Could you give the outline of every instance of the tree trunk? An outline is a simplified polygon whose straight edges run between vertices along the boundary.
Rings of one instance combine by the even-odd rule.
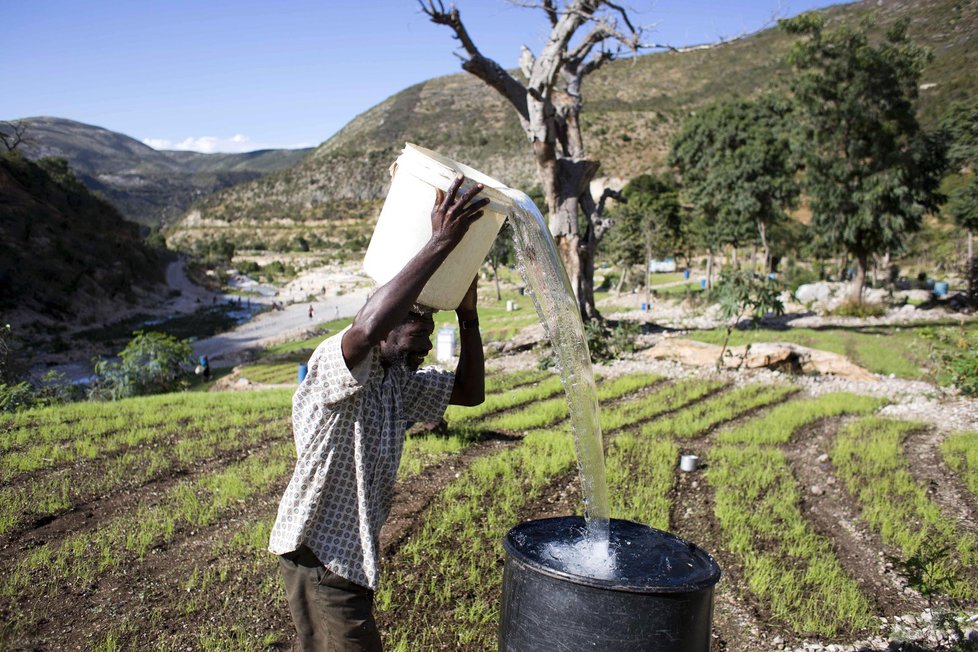
[[[967,255],[968,269],[970,269],[972,262],[974,258],[974,235],[973,231],[969,229],[967,233]]]
[[[713,278],[714,256],[714,252],[712,248],[708,249],[707,274],[707,289],[712,291],[713,285]]]
[[[766,234],[766,224],[762,221],[758,221],[758,228],[763,251],[764,259],[762,270],[764,274],[773,271],[770,266],[770,249]]]
[[[646,304],[650,303],[651,268],[652,254],[651,246],[647,242],[646,247],[645,272],[645,286]]]
[[[868,254],[860,252],[857,256],[858,266],[852,285],[851,302],[858,304],[862,303],[862,293],[869,264],[869,258]]]
[[[732,254],[731,265],[732,269],[736,271],[739,268],[738,263],[738,248],[736,245],[732,245]]]
[[[622,272],[621,273],[615,290],[616,296],[620,296],[622,288],[626,280],[630,270],[630,267],[626,263],[622,262],[618,264]]]

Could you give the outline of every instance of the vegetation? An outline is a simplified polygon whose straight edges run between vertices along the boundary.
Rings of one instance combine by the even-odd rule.
[[[727,322],[725,335],[716,364],[717,371],[723,366],[723,359],[732,332],[746,315],[750,315],[750,325],[756,325],[758,319],[770,313],[781,315],[784,311],[777,286],[767,277],[758,275],[752,271],[725,271],[721,276],[720,282],[714,293],[720,307],[721,315]]]
[[[786,210],[795,206],[800,191],[794,178],[795,166],[792,160],[788,125],[792,119],[792,106],[781,98],[767,97],[757,101],[733,100],[715,104],[689,118],[674,141],[670,155],[670,164],[677,168],[683,179],[684,194],[695,207],[698,232],[705,247],[712,254],[728,243],[736,247],[759,238],[764,252],[763,274],[770,272],[770,246],[768,232],[773,226],[786,219]]]
[[[923,336],[930,341],[930,357],[935,369],[935,375],[939,382],[953,385],[959,389],[962,394],[969,396],[978,395],[978,332],[974,329],[967,329],[962,326],[955,329],[950,328],[940,329],[928,329],[923,332]]]
[[[101,359],[95,362],[95,378],[90,391],[90,397],[100,400],[113,400],[133,396],[171,391],[187,387],[189,383],[188,368],[192,358],[190,341],[181,341],[169,335],[160,333],[136,331],[135,336],[119,354],[119,361]]]
[[[83,599],[95,609],[125,574],[166,571],[146,585],[164,587],[166,599],[122,600],[118,618],[100,635],[103,645],[127,649],[184,648],[261,650],[280,643],[290,626],[275,562],[264,550],[276,503],[292,469],[293,446],[288,427],[290,389],[247,393],[177,393],[127,399],[110,404],[91,402],[49,407],[0,416],[0,531],[14,542],[31,533],[34,522],[108,500],[117,507],[27,550],[13,562],[0,587],[4,609],[16,599],[18,606],[0,629],[0,641],[15,643],[40,626],[53,602],[75,604],[61,589],[63,580],[88,588]],[[715,443],[704,452],[722,538],[718,550],[738,560],[725,570],[741,578],[752,596],[766,606],[776,632],[835,639],[865,631],[876,610],[842,568],[828,541],[815,533],[802,514],[798,488],[780,447],[811,423],[834,415],[872,412],[880,402],[844,394],[793,400],[791,386],[726,388],[720,381],[692,378],[670,383],[650,374],[599,381],[603,429],[608,437],[607,468],[613,515],[672,529],[697,540],[697,533],[672,520],[678,450],[693,437],[701,447],[708,432]],[[452,415],[445,432],[407,437],[398,478],[403,482],[441,462],[458,469],[389,558],[376,602],[389,648],[491,646],[495,638],[502,534],[521,519],[533,516],[575,473],[573,440],[562,426],[567,401],[537,389],[560,392],[559,381],[549,373],[532,370],[489,377],[491,412]],[[859,459],[853,473],[832,454],[844,483],[855,474],[863,498],[866,486],[885,485],[893,493],[900,460],[881,471]],[[467,464],[456,466],[462,452],[492,436],[508,418],[514,439]],[[945,443],[945,455],[960,462],[953,472],[968,476],[975,438],[961,434]],[[859,422],[855,455],[877,455],[872,439],[890,427]],[[942,567],[960,578],[970,550],[963,542],[961,550],[948,550]],[[961,581],[936,582],[931,574],[924,576],[935,596],[966,594]],[[941,540],[929,516],[923,520],[937,551]],[[209,618],[216,605],[226,614],[217,628]],[[912,522],[919,516],[901,512],[889,519]],[[94,610],[78,607],[71,613],[92,615]],[[716,430],[736,418],[734,429]],[[547,430],[528,429],[543,422]]]
[[[909,473],[903,447],[906,436],[921,427],[917,424],[867,417],[843,429],[837,438],[830,454],[833,463],[845,485],[862,506],[862,515],[880,535],[885,543],[895,546],[901,551],[903,569],[913,586],[925,594],[944,594],[962,600],[975,600],[978,596],[978,587],[973,578],[974,569],[978,564],[978,542],[973,533],[960,531],[928,496],[926,489],[918,484]]]
[[[953,471],[962,476],[965,484],[971,492],[978,498],[978,433],[971,432],[956,433],[944,441],[941,447],[944,460]]]
[[[905,20],[890,27],[882,44],[871,43],[868,25],[827,30],[823,15],[807,14],[781,23],[788,32],[804,37],[794,45],[789,60],[797,71],[790,84],[798,108],[796,118],[803,146],[799,148],[804,166],[803,187],[811,202],[813,231],[825,238],[828,245],[848,252],[859,264],[851,300],[860,302],[872,255],[899,251],[909,234],[919,230],[924,213],[937,207],[940,197],[937,189],[946,164],[940,141],[920,128],[915,112],[920,76],[931,55],[909,39]]]
[[[800,493],[783,453],[775,448],[751,444],[746,446],[723,446],[711,452],[707,478],[716,491],[715,514],[723,529],[730,550],[744,566],[744,577],[751,591],[782,621],[798,634],[835,636],[860,630],[872,624],[872,607],[856,582],[843,571],[829,541],[815,533],[802,515]]]

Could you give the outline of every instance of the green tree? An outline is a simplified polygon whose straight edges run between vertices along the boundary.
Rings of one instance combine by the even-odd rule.
[[[788,57],[796,72],[790,83],[797,104],[795,123],[798,127],[798,151],[804,167],[803,188],[811,202],[812,226],[834,246],[847,252],[859,264],[852,288],[852,300],[860,303],[871,256],[901,250],[907,235],[919,230],[925,212],[935,209],[941,198],[937,188],[946,163],[942,143],[922,130],[914,113],[921,70],[930,58],[929,52],[913,44],[907,37],[905,21],[894,25],[879,44],[870,41],[867,24],[826,31],[822,15],[806,14],[780,23],[787,32],[801,36]]]
[[[974,237],[978,224],[978,97],[969,102],[953,104],[944,116],[941,126],[948,140],[948,161],[952,169],[970,175],[970,180],[952,193],[948,206],[949,211],[957,224],[966,231],[967,259],[966,269],[970,278],[976,273],[974,258]],[[973,288],[971,294],[974,299]]]
[[[790,143],[786,122],[791,106],[781,98],[766,97],[757,101],[733,100],[717,103],[689,117],[673,144],[669,161],[682,175],[686,198],[695,207],[696,229],[703,243],[711,253],[726,244],[737,246],[749,242],[760,242],[764,252],[764,270],[770,269],[770,232],[771,226],[786,219],[786,209],[795,206],[799,192],[794,176]]]
[[[621,195],[624,201],[616,206],[613,212],[614,227],[607,238],[614,238],[613,250],[617,251],[619,259],[629,264],[644,263],[646,276],[645,281],[646,293],[650,285],[649,272],[650,263],[655,258],[673,255],[682,238],[682,210],[679,199],[679,189],[675,180],[668,175],[643,174],[633,179],[623,188]]]
[[[126,397],[172,391],[186,387],[188,383],[188,368],[192,353],[190,342],[186,340],[179,340],[166,333],[136,331],[133,338],[119,354],[119,360],[96,359],[95,364],[95,379],[89,397],[101,400],[115,400]]]
[[[949,164],[953,170],[969,169],[973,174],[978,166],[978,96],[969,102],[959,102],[952,104],[944,116],[941,123],[942,130],[946,133],[950,141],[947,154]]]
[[[978,228],[978,174],[972,174],[969,182],[955,191],[951,196],[947,208],[957,224],[967,232],[967,256],[965,268],[965,273],[968,280],[968,293],[970,301],[974,302],[978,296],[978,263],[975,259],[973,245],[975,232]]]

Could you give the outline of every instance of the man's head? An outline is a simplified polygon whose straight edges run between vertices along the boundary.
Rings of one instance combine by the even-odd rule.
[[[381,352],[381,360],[384,367],[391,367],[400,364],[410,370],[417,370],[432,347],[431,336],[434,330],[434,321],[430,312],[417,312],[411,311],[399,326],[394,328],[380,344]]]

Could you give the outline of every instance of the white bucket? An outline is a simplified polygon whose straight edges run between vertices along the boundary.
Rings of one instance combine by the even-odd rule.
[[[515,204],[505,192],[509,189],[502,183],[476,170],[421,147],[408,143],[391,168],[392,182],[364,260],[364,271],[379,284],[387,283],[421,250],[431,237],[431,215],[437,187],[446,192],[459,172],[465,175],[459,194],[479,182],[485,186],[479,195],[490,199],[482,217],[472,224],[464,238],[432,276],[418,297],[418,303],[438,310],[452,310],[457,307],[478,271],[503,223]]]
[[[690,454],[686,455],[681,455],[680,468],[683,472],[692,472],[696,470],[698,466],[698,456]]]
[[[437,332],[436,343],[436,360],[439,362],[449,362],[455,355],[456,333],[454,328],[448,326],[444,326]]]

